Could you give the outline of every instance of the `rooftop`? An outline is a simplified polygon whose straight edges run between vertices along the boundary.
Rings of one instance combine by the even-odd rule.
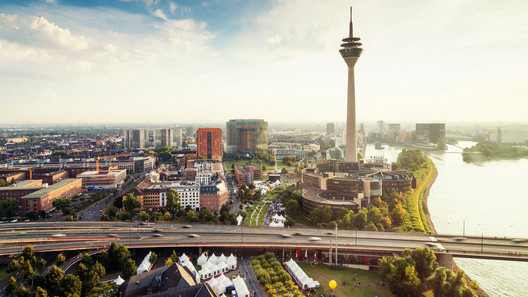
[[[71,178],[73,179],[66,179],[47,187],[27,195],[21,198],[39,198],[43,196],[51,193],[59,189],[81,180],[82,179],[75,179]]]

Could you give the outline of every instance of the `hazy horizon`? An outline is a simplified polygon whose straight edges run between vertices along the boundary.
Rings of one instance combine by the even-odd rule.
[[[347,68],[338,51],[343,38],[348,34],[348,6],[354,5],[354,31],[363,44],[364,52],[356,66],[356,95],[358,123],[382,120],[389,122],[526,122],[528,64],[528,1],[465,0],[449,2],[427,1],[348,1],[316,2],[304,0],[217,0],[213,1],[115,0],[111,1],[35,0],[24,2],[9,0],[0,3],[0,103],[3,111],[0,124],[66,124],[155,125],[183,123],[223,122],[237,118],[261,118],[271,122],[298,123],[313,119],[322,122],[345,122]]]

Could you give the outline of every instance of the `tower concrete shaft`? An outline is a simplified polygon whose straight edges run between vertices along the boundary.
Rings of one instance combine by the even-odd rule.
[[[353,37],[352,8],[350,10],[350,14],[349,37],[343,39],[342,49],[340,49],[340,53],[347,64],[348,70],[348,81],[347,104],[346,142],[346,154],[345,161],[350,162],[357,162],[357,138],[356,115],[355,88],[354,71],[354,67],[363,50],[360,46],[362,45],[359,41],[359,37]]]

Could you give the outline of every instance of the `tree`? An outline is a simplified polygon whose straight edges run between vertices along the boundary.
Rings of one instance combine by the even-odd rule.
[[[322,207],[321,216],[321,221],[324,223],[328,223],[331,221],[332,217],[332,210],[330,206],[328,205],[323,208]]]
[[[136,266],[134,261],[133,260],[129,258],[124,264],[123,267],[122,272],[125,279],[127,279],[136,274],[137,270],[137,266]]]
[[[320,222],[321,220],[321,209],[316,207],[311,211],[310,216],[311,221],[315,223],[316,222]]]
[[[36,264],[37,268],[41,270],[42,271],[45,267],[47,262],[44,258],[40,258],[37,262]]]
[[[54,199],[52,203],[53,207],[54,207],[60,210],[64,214],[69,214],[69,208],[71,207],[71,203],[72,203],[70,199]]]
[[[149,219],[149,214],[148,214],[144,211],[140,211],[138,215],[139,219],[143,221],[145,221]]]
[[[82,287],[82,283],[78,276],[73,274],[68,274],[62,279],[61,284],[61,292],[63,296],[80,296],[81,294]]]
[[[392,259],[383,257],[380,261],[380,275],[389,285],[390,292],[399,297],[422,297],[422,285],[420,280],[416,275],[414,266],[409,263],[405,258],[396,258]],[[440,297],[444,295],[436,295]]]
[[[427,247],[423,248],[417,248],[413,250],[407,249],[403,251],[402,257],[410,257],[412,260],[411,264],[415,266],[416,273],[422,282],[425,282],[427,278],[429,278],[438,267],[438,264],[436,260],[436,257],[433,251]]]
[[[169,213],[173,216],[176,216],[181,210],[182,209],[180,201],[179,193],[173,189],[170,189],[167,193],[167,199],[166,208]]]
[[[18,288],[16,279],[12,276],[11,277],[7,286],[5,290],[5,295],[8,296],[12,294]]]
[[[100,281],[100,276],[96,271],[92,270],[90,270],[85,276],[83,281],[82,279],[82,293],[83,297],[85,295],[97,285]],[[133,261],[130,259],[126,261]],[[131,275],[135,274],[135,272]]]
[[[16,296],[19,297],[29,297],[29,292],[27,288],[23,285],[21,284],[18,288],[16,292]]]
[[[393,222],[395,226],[400,226],[404,223],[403,222],[405,215],[407,212],[406,210],[402,208],[401,204],[397,203],[391,213],[392,222]]]
[[[155,263],[158,257],[156,253],[154,252],[153,251],[149,259],[149,262],[153,264]]]
[[[7,182],[3,179],[0,179],[0,187],[6,187],[7,186]]]
[[[26,259],[32,259],[34,255],[34,248],[30,245],[26,245],[22,253],[22,256]]]
[[[46,290],[39,286],[37,286],[35,290],[34,297],[48,297],[48,292]]]
[[[287,169],[283,167],[281,170],[281,174],[287,174],[288,172],[288,170]]]
[[[172,258],[167,258],[167,260],[165,262],[165,266],[170,266],[174,264],[174,260],[173,262]]]
[[[108,267],[119,267],[122,272],[127,259],[130,259],[130,251],[123,245],[118,245],[113,242],[112,243],[108,251],[108,258],[109,260]]]
[[[435,270],[434,274],[430,276],[427,280],[428,285],[432,288],[435,296],[464,297],[477,297],[477,295],[471,288],[467,287],[464,277],[465,277],[464,271],[460,270],[455,274],[450,270],[443,267],[440,267]]]
[[[106,272],[106,270],[104,266],[100,263],[97,261],[96,261],[91,270],[95,272],[101,277],[105,276]]]
[[[357,229],[361,230],[365,228],[367,221],[367,212],[366,208],[361,208],[354,217],[353,226],[356,230]]]
[[[65,256],[61,253],[60,252],[57,256],[56,261],[58,266],[61,266],[66,260]]]
[[[123,200],[123,205],[125,209],[126,212],[129,212],[137,208],[141,208],[141,204],[138,199],[131,194],[129,194],[131,193],[127,194],[126,199]]]
[[[255,186],[254,182],[251,182],[248,186],[248,187],[250,190],[254,190],[256,188],[256,184]]]
[[[53,265],[48,273],[45,277],[46,282],[47,286],[51,291],[56,292],[60,289],[60,284],[64,276],[64,271],[55,265]]]
[[[118,288],[117,285],[112,281],[109,282],[107,282],[101,283],[92,289],[87,295],[87,297],[116,297]]]
[[[191,222],[196,222],[198,221],[198,217],[194,211],[195,210],[188,210],[186,213],[185,217],[186,221]]]
[[[12,273],[19,270],[21,267],[20,261],[13,259],[8,266],[7,271],[8,273]],[[23,260],[22,258],[21,260]]]
[[[8,198],[0,202],[0,212],[8,217],[12,217],[18,210],[18,203],[17,199],[13,198]]]
[[[288,201],[286,205],[286,212],[291,216],[298,216],[300,211],[300,207],[298,202],[297,201],[297,200],[292,199]]]

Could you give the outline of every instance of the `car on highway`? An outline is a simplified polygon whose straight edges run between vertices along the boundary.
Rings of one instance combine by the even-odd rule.
[[[183,225],[182,228],[192,228],[192,226],[190,225]]]
[[[188,237],[191,238],[198,238],[201,237],[197,234],[188,234]]]
[[[56,233],[51,235],[53,236],[51,237],[65,237],[66,235],[67,234],[60,233]]]
[[[309,240],[312,241],[319,241],[322,239],[319,237],[309,237]]]
[[[521,244],[519,243],[523,243],[527,241],[526,239],[512,239],[511,241],[514,243]]]
[[[463,241],[467,239],[464,237],[454,237],[453,240],[456,241]]]
[[[289,234],[281,234],[280,236],[284,238],[290,238],[293,236]]]
[[[156,233],[152,235],[155,237],[161,237],[165,236],[162,234]]]

